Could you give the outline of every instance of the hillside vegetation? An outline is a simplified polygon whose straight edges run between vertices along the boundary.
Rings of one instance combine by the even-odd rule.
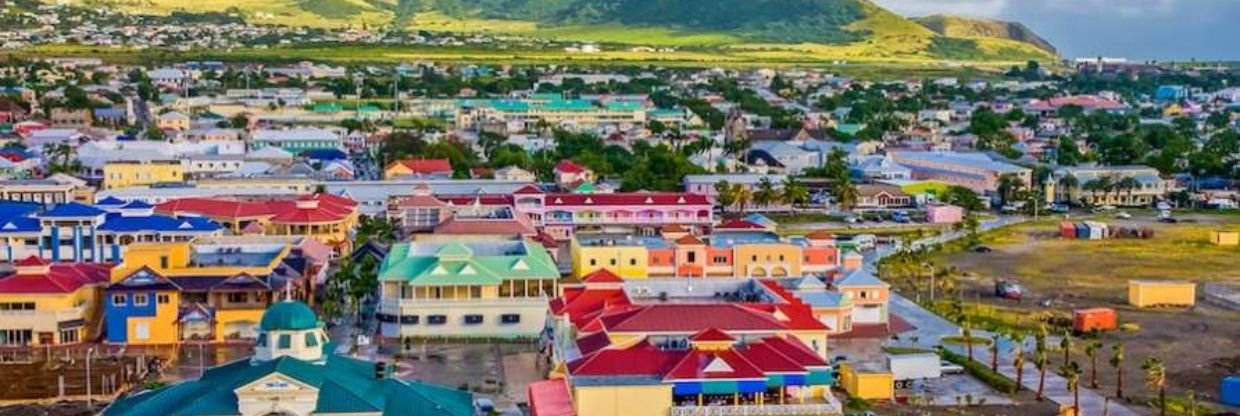
[[[1021,23],[995,20],[943,15],[930,16],[911,19],[942,36],[958,38],[986,38],[1005,39],[1027,43],[1053,54],[1057,53],[1055,47],[1049,42]]]
[[[646,46],[747,61],[840,61],[868,63],[918,63],[956,61],[1003,65],[1031,60],[1054,61],[1053,48],[1024,41],[1041,37],[1016,30],[1000,33],[994,30],[962,32],[958,23],[943,24],[946,36],[925,25],[892,13],[866,0],[263,0],[86,0],[97,5],[106,5],[135,13],[154,14],[230,11],[252,23],[335,28],[348,27],[393,27],[434,32],[477,33],[530,37],[566,42],[602,43],[610,49]]]

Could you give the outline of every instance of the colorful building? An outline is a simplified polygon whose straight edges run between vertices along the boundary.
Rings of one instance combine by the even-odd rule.
[[[480,338],[536,338],[544,328],[548,301],[558,292],[559,271],[546,249],[537,243],[517,241],[466,240],[441,242],[417,242],[398,244],[391,249],[379,268],[380,298],[378,317],[383,338],[403,339],[419,337]]]
[[[299,302],[286,301],[274,304],[261,316],[254,356],[248,360],[240,360],[206,370],[200,378],[138,393],[115,401],[102,411],[104,416],[144,416],[194,414],[240,415],[289,415],[304,416],[326,414],[369,416],[400,414],[448,416],[471,416],[475,414],[471,394],[457,389],[395,378],[391,367],[331,353],[332,346],[322,325],[309,307]]]
[[[105,311],[107,342],[133,345],[170,344],[182,342],[218,342],[254,340],[259,316],[282,293],[307,300],[325,271],[326,263],[305,247],[307,240],[291,241],[287,239],[240,236],[204,239],[188,243],[139,243],[132,245],[125,261],[112,270],[112,285],[107,288]]]
[[[990,194],[997,192],[1000,177],[1004,175],[1014,175],[1026,188],[1032,185],[1032,170],[1027,168],[995,160],[983,153],[898,151],[889,154],[893,161],[910,169],[915,180],[935,180],[969,188],[979,193]]]
[[[15,264],[15,272],[0,278],[0,347],[67,345],[91,340],[99,335],[101,311],[99,307],[103,289],[109,281],[110,265],[102,264],[70,263],[51,264],[37,257],[29,257]]]
[[[601,269],[606,269],[626,279],[678,277],[727,277],[740,278],[791,277],[811,274],[824,275],[838,271],[840,264],[840,252],[834,245],[833,237],[810,236],[784,239],[760,225],[738,219],[721,225],[714,234],[701,237],[692,235],[680,228],[665,230],[658,236],[645,237],[629,235],[577,235],[570,248],[572,275],[582,277]]]
[[[1106,205],[1132,207],[1148,207],[1165,197],[1174,185],[1174,181],[1163,180],[1158,170],[1144,165],[1129,165],[1127,166],[1091,166],[1063,167],[1053,172],[1053,180],[1046,181],[1046,194],[1052,196],[1055,202],[1079,205]]]
[[[269,147],[276,147],[289,152],[295,155],[305,151],[312,150],[339,149],[343,148],[342,138],[337,133],[327,130],[316,128],[299,128],[287,130],[258,130],[252,134],[249,144],[251,150],[257,150]]]
[[[411,177],[416,178],[439,179],[451,179],[453,174],[453,167],[448,159],[407,159],[390,162],[384,169],[384,179],[391,179],[404,178]]]
[[[143,186],[164,183],[182,183],[185,179],[185,173],[186,167],[182,160],[147,160],[143,161],[113,161],[105,163],[103,167],[103,188],[107,190],[137,186]]]
[[[121,262],[127,245],[137,242],[159,242],[188,241],[198,237],[220,235],[222,228],[205,218],[159,215],[154,213],[154,207],[138,201],[128,202],[107,198],[94,206],[74,202],[53,206],[40,212],[36,205],[8,202],[0,203],[0,258],[9,262],[31,256],[35,256],[53,261],[96,262]]]
[[[206,217],[235,233],[256,233],[281,236],[304,236],[316,238],[322,243],[338,248],[343,252],[349,251],[350,238],[349,233],[356,226],[358,219],[358,204],[350,198],[323,193],[292,198],[280,198],[261,200],[240,200],[217,198],[189,198],[172,200],[156,206],[156,211],[173,215],[192,215]]]
[[[852,305],[851,319],[853,325],[887,325],[889,321],[889,313],[888,304],[890,297],[890,285],[880,280],[862,267],[845,274],[842,278],[836,280],[833,285]]]
[[[596,194],[547,193],[531,185],[513,191],[513,208],[517,214],[527,216],[533,223],[558,240],[569,240],[579,230],[625,233],[640,235],[655,235],[663,225],[678,225],[694,231],[703,231],[714,223],[713,204],[706,195],[683,193],[655,193],[647,192]]]

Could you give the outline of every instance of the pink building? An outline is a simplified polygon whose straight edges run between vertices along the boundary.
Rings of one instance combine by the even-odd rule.
[[[628,193],[594,194],[546,193],[533,186],[527,186],[514,192],[514,211],[529,218],[534,225],[542,228],[545,232],[558,240],[569,240],[579,228],[592,228],[601,231],[618,230],[633,231],[640,235],[655,235],[663,225],[679,225],[691,230],[706,230],[713,222],[713,204],[707,196],[699,194],[642,192]]]
[[[933,224],[955,224],[963,221],[964,210],[960,207],[949,205],[931,205],[927,207],[927,222]]]

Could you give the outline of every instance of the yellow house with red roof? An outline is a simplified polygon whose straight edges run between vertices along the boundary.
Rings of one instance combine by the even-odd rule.
[[[156,206],[156,212],[172,215],[195,215],[209,218],[236,233],[312,237],[324,244],[334,247],[344,252],[350,250],[349,232],[356,226],[359,218],[358,203],[350,198],[323,193],[292,198],[285,198],[262,201],[246,201],[218,198],[188,198],[169,201]]]
[[[0,277],[0,347],[40,346],[73,344],[90,340],[97,336],[101,317],[100,302],[104,287],[108,284],[110,264],[64,263],[50,264],[39,258],[33,256],[15,263],[16,271],[8,276]]]

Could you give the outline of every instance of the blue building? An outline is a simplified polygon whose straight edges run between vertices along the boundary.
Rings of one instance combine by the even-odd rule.
[[[1186,86],[1178,85],[1164,85],[1157,89],[1154,97],[1156,101],[1173,102],[1184,100],[1189,98],[1190,94],[1189,90]]]

